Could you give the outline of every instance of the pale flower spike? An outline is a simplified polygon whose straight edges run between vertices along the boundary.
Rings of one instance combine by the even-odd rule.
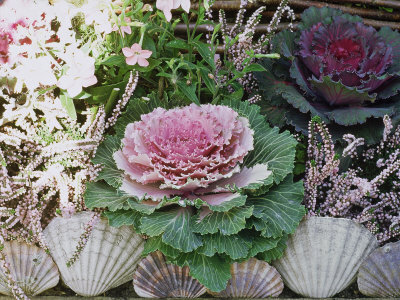
[[[152,52],[153,51],[147,50],[143,50],[140,44],[134,43],[130,48],[125,46],[122,50],[122,51],[126,58],[126,63],[129,65],[135,65],[137,64],[142,67],[147,67],[150,63],[146,60],[151,56]]]
[[[190,7],[190,0],[157,0],[156,5],[157,9],[162,10],[168,22],[170,21],[172,17],[171,10],[179,8],[180,6],[188,13],[189,13]]]

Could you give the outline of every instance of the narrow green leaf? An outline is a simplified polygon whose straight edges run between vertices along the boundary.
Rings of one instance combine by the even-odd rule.
[[[92,99],[88,99],[91,101],[89,101],[90,103],[101,104],[105,104],[109,98],[113,90],[117,88],[121,91],[123,91],[127,85],[127,81],[122,81],[117,83],[95,87],[90,87],[86,90],[92,95]],[[120,92],[119,96],[122,93]]]
[[[177,86],[180,92],[181,92],[192,102],[198,105],[200,105],[199,99],[197,98],[196,91],[196,87],[194,84],[188,85],[185,82],[179,81],[177,82]]]
[[[124,56],[120,55],[112,55],[114,56],[109,56],[108,58],[101,62],[101,64],[109,66],[116,66],[121,67],[126,65],[125,58]]]
[[[166,44],[166,47],[178,49],[189,49],[189,45],[183,40],[179,39],[176,39],[171,41]]]
[[[265,69],[262,65],[256,64],[252,64],[250,65],[245,67],[242,71],[244,73],[260,71],[265,71]]]
[[[78,119],[77,118],[77,116],[74,104],[73,99],[68,96],[64,94],[61,94],[59,98],[60,98],[60,100],[61,104],[66,111],[69,116],[74,120]]]
[[[202,79],[211,93],[211,94],[215,94],[216,90],[216,85],[215,80],[209,77],[210,73],[212,75],[210,71],[209,70],[205,68],[201,68],[200,70]]]
[[[214,60],[214,56],[212,52],[209,48],[209,45],[206,44],[201,42],[193,42],[193,43],[201,56],[212,69],[214,72],[216,68]]]

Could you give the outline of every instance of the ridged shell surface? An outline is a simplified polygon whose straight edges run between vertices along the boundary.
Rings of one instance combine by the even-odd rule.
[[[213,296],[224,298],[260,298],[277,297],[283,292],[284,285],[280,275],[276,269],[265,262],[254,258],[252,258],[245,262],[232,264],[231,271],[232,278],[228,281],[227,288],[223,291],[218,293],[210,292]]]
[[[63,282],[74,291],[81,296],[96,296],[130,281],[139,262],[141,253],[143,251],[144,241],[131,227],[125,226],[118,228],[109,226],[107,220],[102,219],[95,223],[93,230],[87,243],[76,262],[69,267],[66,264],[75,252],[80,237],[83,232],[86,225],[92,217],[92,213],[88,212],[80,212],[69,218],[64,218],[58,217],[53,220],[44,231],[44,234],[50,250],[51,255],[59,268]]]
[[[186,266],[182,268],[175,265],[166,263],[165,258],[161,252],[157,251],[152,253],[141,261],[133,277],[133,282],[135,291],[139,296],[147,298],[198,298],[206,292],[206,288],[189,275],[189,268]]]
[[[374,251],[361,265],[358,276],[358,287],[362,294],[373,297],[400,297],[400,242],[388,244]]]
[[[57,267],[50,256],[42,249],[34,245],[30,245],[23,242],[11,241],[9,242],[5,242],[3,252],[6,256],[6,261],[8,262],[11,275],[21,289],[29,296],[35,296],[57,285],[59,281],[59,273]],[[7,278],[0,267],[0,294],[12,296],[12,292],[7,285]]]
[[[366,228],[359,224],[347,219],[323,217],[311,217],[302,221],[295,233],[288,239],[287,248],[281,258],[273,263],[281,275],[286,285],[295,292],[306,297],[319,298],[325,298],[330,297],[342,291],[353,282],[356,277],[357,272],[362,262],[372,251],[378,247],[378,243],[376,239]]]

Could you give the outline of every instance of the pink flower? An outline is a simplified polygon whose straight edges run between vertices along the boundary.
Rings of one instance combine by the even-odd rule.
[[[81,50],[77,52],[69,55],[66,60],[68,67],[66,74],[61,77],[57,82],[57,86],[67,91],[70,97],[74,97],[81,93],[83,87],[87,87],[93,85],[97,83],[97,79],[94,74],[95,70],[95,59],[89,56],[85,55]]]
[[[141,116],[141,120],[127,125],[125,132],[125,136],[122,141],[122,149],[113,154],[118,168],[124,171],[125,175],[121,189],[125,192],[140,199],[152,199],[154,202],[173,195],[180,195],[188,199],[194,199],[199,198],[211,205],[217,205],[238,196],[227,187],[233,185],[240,189],[252,182],[257,182],[271,175],[266,166],[261,164],[251,168],[239,167],[244,158],[253,148],[253,131],[250,127],[248,119],[240,116],[237,112],[227,106],[206,104],[199,106],[193,104],[186,107],[167,110],[157,107],[153,112]]]
[[[123,53],[126,57],[126,63],[129,65],[133,65],[137,64],[142,67],[147,67],[150,63],[146,60],[151,56],[152,52],[153,51],[147,50],[143,50],[142,48],[139,44],[135,43],[130,48],[125,46],[122,50]]]
[[[124,33],[130,34],[132,33],[131,26],[127,25],[128,26],[120,26],[120,28],[122,36],[124,36]],[[119,30],[118,26],[119,25],[120,25],[121,21],[118,19],[118,25],[117,24],[114,24],[113,28],[112,26],[112,31],[117,31]],[[126,23],[130,23],[131,21],[132,20],[128,17],[125,17],[124,20]]]
[[[157,9],[162,10],[168,22],[169,21],[170,21],[172,17],[171,11],[172,9],[176,9],[180,6],[188,13],[189,13],[190,7],[190,0],[157,0],[156,5]]]

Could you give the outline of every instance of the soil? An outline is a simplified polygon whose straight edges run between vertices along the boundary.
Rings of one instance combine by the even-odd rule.
[[[138,297],[134,290],[132,282],[131,281],[121,286],[107,292],[100,296],[118,298],[136,298]],[[39,296],[76,296],[75,292],[70,289],[60,282],[55,288],[49,290],[44,292]],[[335,295],[335,298],[362,298],[366,297],[359,292],[356,281],[353,284],[339,294]],[[289,288],[285,287],[282,293],[278,298],[301,298],[303,297],[291,291]],[[206,294],[201,297],[204,298],[210,298],[210,295]]]

